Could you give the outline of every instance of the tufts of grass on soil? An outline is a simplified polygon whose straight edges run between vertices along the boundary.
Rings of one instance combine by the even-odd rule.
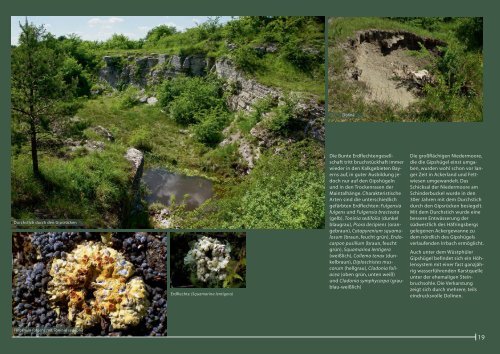
[[[478,44],[477,36],[482,38],[482,21],[478,18],[416,18],[340,17],[329,19],[329,93],[329,110],[335,120],[350,120],[339,118],[343,114],[353,114],[363,121],[405,121],[438,122],[449,121],[472,122],[483,121],[483,63],[482,44]],[[341,45],[357,31],[367,29],[406,30],[422,36],[440,39],[447,43],[440,56],[432,58],[431,64],[428,68],[436,82],[432,85],[428,84],[424,87],[422,97],[405,109],[387,102],[368,102],[364,98],[367,88],[361,83],[346,79],[344,73],[350,64],[345,61],[345,49]],[[418,52],[421,56],[427,54]],[[475,24],[480,21],[480,26]]]

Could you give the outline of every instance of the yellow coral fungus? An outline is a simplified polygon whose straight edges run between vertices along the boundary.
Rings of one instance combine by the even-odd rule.
[[[133,265],[125,259],[121,253],[100,243],[92,242],[86,242],[77,246],[72,252],[67,255],[66,260],[60,259],[54,259],[50,271],[52,278],[48,285],[48,294],[55,307],[60,302],[67,302],[68,310],[68,319],[74,323],[75,327],[85,329],[98,324],[103,317],[109,318],[113,328],[118,330],[137,325],[146,313],[149,305],[147,290],[142,279],[138,277],[130,278],[134,272]],[[89,299],[90,293],[94,297]]]

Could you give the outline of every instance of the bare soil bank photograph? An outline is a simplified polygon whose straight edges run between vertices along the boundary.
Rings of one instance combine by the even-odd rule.
[[[176,288],[246,288],[246,233],[223,232],[191,233],[179,233],[173,232],[170,237],[170,271],[171,287]]]
[[[12,239],[13,266],[12,277],[12,324],[13,336],[166,336],[167,329],[167,237],[157,233],[34,232],[36,233],[14,233]]]
[[[354,18],[340,17],[333,17],[328,19],[329,27],[329,118],[335,121],[384,121],[435,122],[475,122],[482,121],[483,97],[483,17],[458,18],[452,17],[358,17]]]
[[[322,229],[325,221],[324,132],[325,100],[324,69],[325,17],[301,16],[203,17],[171,16],[160,25],[156,17],[11,17],[11,72],[11,151],[12,223],[18,227],[40,227],[46,219],[60,227],[75,227],[64,220],[76,220],[81,228],[278,229]]]

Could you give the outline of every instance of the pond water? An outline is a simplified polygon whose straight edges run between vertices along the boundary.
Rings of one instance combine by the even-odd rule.
[[[187,176],[170,172],[161,168],[154,168],[144,170],[142,181],[146,185],[150,192],[144,197],[148,204],[159,202],[169,207],[172,197],[177,204],[184,201],[187,210],[192,210],[197,208],[206,200],[213,196],[213,191],[212,182],[205,178],[194,176]]]

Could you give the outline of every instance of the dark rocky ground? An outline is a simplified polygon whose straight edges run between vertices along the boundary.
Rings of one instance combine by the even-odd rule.
[[[13,260],[12,287],[12,316],[13,336],[54,335],[115,336],[163,336],[167,334],[167,237],[159,234],[137,233],[111,233],[112,248],[122,252],[125,256],[135,267],[135,276],[140,276],[146,284],[149,296],[150,307],[146,316],[137,326],[120,331],[113,330],[109,325],[109,321],[103,319],[99,325],[80,333],[69,333],[57,331],[61,328],[73,328],[67,317],[67,309],[61,307],[59,315],[53,309],[46,294],[47,285],[51,278],[49,274],[51,263],[54,258],[63,258],[79,244],[85,241],[101,241],[101,233],[77,232],[45,232],[41,233],[15,233],[12,240]]]

